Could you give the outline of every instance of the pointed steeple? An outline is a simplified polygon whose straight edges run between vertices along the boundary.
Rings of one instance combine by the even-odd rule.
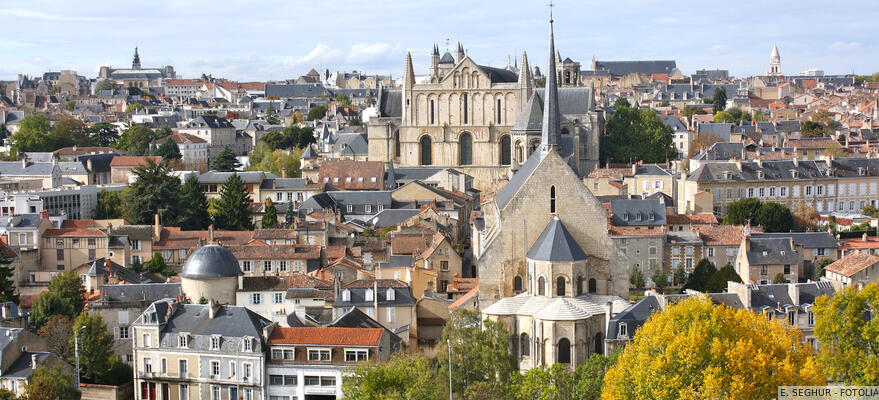
[[[132,69],[133,69],[137,70],[141,68],[141,63],[138,51],[138,47],[135,47],[134,57],[133,58],[132,65]]]
[[[414,85],[415,81],[413,65],[412,60],[411,53],[407,53],[406,60],[406,65],[404,75],[404,88],[411,89]]]
[[[523,51],[522,60],[522,65],[519,71],[519,83],[518,81],[520,87],[531,87],[533,83],[532,74],[529,63],[528,62],[527,53]]]
[[[560,142],[560,118],[556,72],[555,52],[552,14],[550,14],[550,34],[548,58],[549,62],[546,75],[546,85],[544,93],[543,121],[542,125],[541,142],[541,152],[546,153],[552,148],[558,149]]]

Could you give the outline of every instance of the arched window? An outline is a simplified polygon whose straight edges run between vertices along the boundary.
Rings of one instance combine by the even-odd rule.
[[[496,110],[497,108],[497,113],[496,124],[500,125],[502,122],[502,104],[501,99],[497,99],[497,105]]]
[[[511,139],[509,135],[502,136],[500,141],[501,161],[501,165],[510,165],[511,163],[512,152],[511,149]]]
[[[522,333],[520,337],[519,345],[520,347],[520,353],[519,351],[520,356],[529,356],[530,354],[530,342],[529,335],[526,333]]]
[[[395,159],[399,159],[401,153],[400,144],[400,137],[399,130],[396,130],[393,135],[394,137],[394,155]]]
[[[555,186],[551,186],[550,191],[550,212],[554,214],[556,211],[556,190]]]
[[[432,144],[430,136],[423,136],[420,140],[420,165],[432,165]]]
[[[565,84],[570,84],[571,76],[570,71],[565,71],[564,76],[565,74],[565,81],[564,79]]]
[[[597,291],[597,283],[595,279],[594,278],[590,278],[588,284],[588,292],[591,293],[596,293]]]
[[[516,276],[515,278],[514,276],[513,284],[514,292],[518,293],[522,292],[522,279],[520,276]]]
[[[569,131],[567,127],[563,127],[565,128],[562,128],[561,133],[563,135],[568,135],[569,133]]]
[[[582,294],[583,294],[583,280],[582,276],[578,276],[577,279],[577,284],[576,282],[577,287],[576,292],[578,296]]]
[[[597,354],[602,354],[604,353],[603,348],[604,350],[604,341],[603,336],[601,332],[597,332],[594,338],[594,353]]]
[[[565,285],[566,281],[564,276],[558,276],[556,282],[557,296],[565,296],[566,291],[565,289]]]
[[[459,141],[460,157],[459,161],[460,165],[472,165],[472,136],[466,132],[460,135]]]
[[[430,123],[432,126],[435,122],[435,102],[436,101],[432,100],[430,102]]]
[[[545,295],[545,278],[541,276],[538,280],[538,295]]]
[[[463,122],[464,124],[468,124],[468,97],[466,93],[462,95],[463,113]]]
[[[565,338],[561,338],[558,343],[558,350],[557,363],[567,364],[571,363],[571,345],[569,340]]]

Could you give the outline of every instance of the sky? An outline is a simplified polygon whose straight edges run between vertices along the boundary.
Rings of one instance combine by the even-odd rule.
[[[95,77],[100,65],[129,68],[135,45],[139,47],[143,67],[174,66],[179,77],[195,78],[204,73],[241,81],[293,79],[308,72],[311,68],[402,75],[406,52],[411,52],[417,75],[427,74],[430,50],[436,42],[444,52],[448,38],[451,51],[460,40],[471,58],[481,65],[506,66],[509,57],[520,59],[523,51],[527,51],[530,63],[544,69],[547,62],[548,1],[496,0],[459,1],[383,0],[262,1],[196,0],[104,1],[88,0],[0,1],[0,80],[14,79],[19,73],[35,75],[70,68],[87,77]],[[589,68],[593,57],[599,60],[626,60],[673,59],[685,75],[704,68],[728,69],[735,76],[765,74],[773,44],[778,44],[784,73],[791,74],[815,67],[831,74],[879,72],[879,41],[873,40],[879,33],[879,3],[871,0],[776,0],[724,2],[677,0],[554,0],[556,46],[563,56],[580,62],[584,70]]]

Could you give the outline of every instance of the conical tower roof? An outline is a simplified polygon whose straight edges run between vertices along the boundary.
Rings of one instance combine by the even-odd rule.
[[[552,16],[550,19],[549,61],[546,77],[546,93],[544,99],[544,110],[541,139],[541,152],[547,152],[549,149],[558,147],[560,143],[560,116],[558,96],[558,89],[556,75],[555,49],[554,44],[553,21]]]

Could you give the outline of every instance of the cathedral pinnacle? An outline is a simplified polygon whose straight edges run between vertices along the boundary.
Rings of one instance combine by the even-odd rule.
[[[550,31],[548,59],[549,63],[546,76],[546,84],[544,96],[543,119],[540,148],[543,153],[547,152],[552,148],[557,148],[560,144],[560,118],[556,69],[553,26],[553,21],[551,11],[550,12]]]

